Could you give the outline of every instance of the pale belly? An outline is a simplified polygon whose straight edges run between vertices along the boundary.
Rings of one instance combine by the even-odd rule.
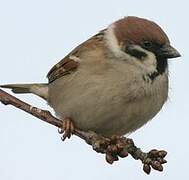
[[[114,134],[123,135],[131,132],[139,128],[153,118],[160,110],[165,102],[167,98],[167,93],[168,89],[167,78],[162,76],[158,81],[151,84],[147,84],[143,83],[139,85],[140,81],[135,81],[130,83],[126,83],[119,81],[112,82],[112,78],[110,82],[104,81],[107,85],[105,87],[103,83],[94,85],[94,83],[86,82],[79,86],[76,81],[69,84],[67,81],[62,91],[61,86],[53,85],[49,87],[49,91],[51,95],[49,99],[49,103],[54,109],[56,113],[60,118],[71,117],[77,127],[83,130],[91,130],[101,134],[105,136],[110,136]],[[53,88],[59,89],[59,94],[51,94],[55,89]],[[61,84],[58,81],[54,83]]]

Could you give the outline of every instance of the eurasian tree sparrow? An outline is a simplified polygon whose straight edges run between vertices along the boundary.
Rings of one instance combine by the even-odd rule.
[[[119,20],[110,25],[107,29],[101,31],[77,47],[50,70],[47,76],[49,81],[47,84],[15,84],[0,86],[6,88],[11,88],[14,93],[32,93],[41,97],[46,100],[60,118],[64,119],[69,116],[72,119],[75,126],[84,131],[91,130],[108,137],[114,135],[123,135],[136,130],[153,118],[160,110],[167,99],[168,95],[168,63],[166,59],[180,57],[180,54],[172,47],[166,34],[158,25],[151,21],[141,18],[129,16]]]

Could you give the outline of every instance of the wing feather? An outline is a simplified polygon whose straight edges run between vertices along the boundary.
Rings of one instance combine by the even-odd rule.
[[[50,83],[61,77],[71,73],[72,72],[76,70],[79,66],[79,58],[82,52],[86,51],[87,47],[90,47],[90,44],[94,44],[94,42],[97,42],[102,41],[103,37],[103,34],[105,30],[103,30],[97,34],[80,45],[75,48],[75,49],[59,62],[55,65],[52,68],[49,72],[48,71],[47,77]]]

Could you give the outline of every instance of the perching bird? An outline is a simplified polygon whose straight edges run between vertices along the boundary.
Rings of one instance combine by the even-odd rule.
[[[41,97],[46,100],[60,118],[65,120],[68,116],[74,123],[67,122],[66,137],[73,129],[73,124],[78,128],[85,131],[90,130],[94,131],[107,137],[114,135],[123,135],[134,131],[142,126],[154,117],[159,112],[166,101],[168,96],[168,59],[173,58],[180,57],[178,51],[171,46],[168,38],[164,31],[155,23],[146,19],[129,16],[112,23],[108,28],[101,31],[77,47],[50,70],[47,76],[49,81],[47,84],[13,84],[0,86],[6,88],[10,88],[15,93],[32,93]]]

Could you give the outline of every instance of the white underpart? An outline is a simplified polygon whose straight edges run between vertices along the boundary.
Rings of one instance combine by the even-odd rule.
[[[107,43],[107,45],[110,50],[115,57],[121,60],[126,60],[131,62],[129,63],[133,63],[140,67],[143,72],[146,73],[150,74],[156,71],[156,56],[151,52],[144,49],[137,45],[134,45],[133,48],[137,49],[146,53],[148,55],[142,61],[128,54],[121,50],[121,49],[118,42],[114,32],[114,29],[115,25],[113,24],[109,26],[105,34],[105,38]]]

